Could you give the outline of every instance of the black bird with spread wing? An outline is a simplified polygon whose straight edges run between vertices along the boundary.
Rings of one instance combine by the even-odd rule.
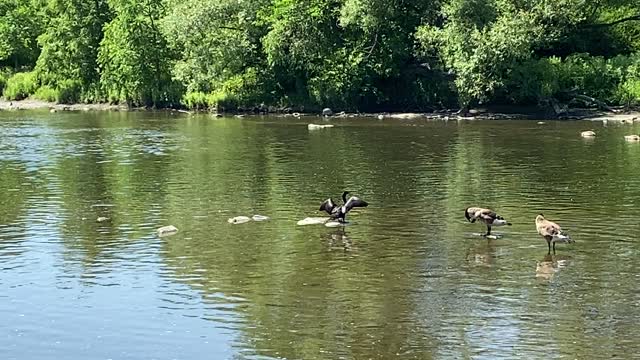
[[[348,191],[344,191],[342,195],[343,205],[339,206],[335,204],[333,200],[330,198],[324,201],[321,205],[319,211],[326,211],[330,216],[330,220],[336,220],[341,223],[346,223],[345,218],[346,214],[352,209],[356,207],[367,207],[369,203],[355,196],[352,196],[347,199]]]

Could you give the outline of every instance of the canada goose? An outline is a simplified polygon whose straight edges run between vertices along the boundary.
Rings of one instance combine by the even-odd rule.
[[[502,226],[506,225],[511,226],[512,224],[508,222],[501,216],[497,215],[497,213],[490,209],[475,207],[470,207],[465,210],[465,217],[471,224],[478,220],[483,223],[487,226],[487,233],[483,236],[489,236],[491,232],[491,226]]]
[[[582,131],[581,133],[581,137],[589,138],[590,137],[595,137],[596,135],[597,134],[593,131],[589,130],[590,131]]]
[[[544,237],[548,244],[549,252],[550,254],[552,248],[551,243],[553,243],[553,251],[555,255],[555,243],[558,242],[573,243],[574,241],[567,234],[563,232],[560,226],[552,221],[546,220],[543,214],[539,214],[535,220],[537,232]]]
[[[638,135],[628,135],[623,137],[626,141],[637,142],[635,141],[640,141],[640,136]]]
[[[369,203],[357,197],[352,196],[347,199],[348,191],[344,191],[342,195],[343,205],[341,206],[336,205],[331,198],[324,201],[321,205],[319,209],[321,211],[326,211],[330,216],[329,220],[333,220],[337,219],[339,223],[345,223],[345,217],[348,212],[355,207],[367,207]]]

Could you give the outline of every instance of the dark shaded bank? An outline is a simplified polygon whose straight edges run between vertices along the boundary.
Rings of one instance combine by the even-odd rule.
[[[583,108],[565,109],[562,113],[558,114],[546,108],[534,107],[504,106],[491,106],[471,109],[465,114],[461,114],[458,109],[443,110],[431,112],[377,113],[351,113],[345,112],[331,113],[330,117],[338,118],[351,117],[371,117],[377,119],[385,119],[412,120],[416,119],[451,120],[465,119],[470,120],[594,120],[607,120],[627,122],[640,121],[640,109],[636,108],[628,109],[614,108],[609,111]],[[35,110],[48,109],[52,112],[65,111],[150,111],[155,109],[139,107],[128,107],[124,105],[117,105],[104,103],[100,104],[62,104],[28,99],[19,101],[10,101],[0,100],[0,111]],[[268,114],[285,117],[304,117],[323,116],[322,112],[310,113],[301,113],[282,110],[272,112],[262,111],[234,112],[229,112],[225,114],[238,116]],[[179,109],[165,108],[156,111],[167,111],[188,114],[206,113]],[[219,112],[216,116],[223,116]]]

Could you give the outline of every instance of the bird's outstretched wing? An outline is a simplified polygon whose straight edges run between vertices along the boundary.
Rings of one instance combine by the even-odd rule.
[[[352,208],[357,207],[367,207],[368,203],[365,201],[357,197],[353,196],[348,199],[348,200],[344,205],[345,213],[350,211]]]
[[[330,198],[329,198],[322,203],[319,209],[319,211],[325,211],[329,214],[332,214],[332,211],[336,206],[332,199]]]

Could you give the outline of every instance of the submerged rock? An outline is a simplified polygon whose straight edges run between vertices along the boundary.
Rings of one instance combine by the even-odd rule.
[[[108,217],[104,217],[103,216],[99,217],[95,220],[98,222],[106,222],[110,220]]]
[[[332,124],[323,125],[315,124],[308,124],[308,129],[310,130],[314,130],[326,128],[331,128],[335,126]]]
[[[158,235],[161,236],[166,236],[174,234],[179,231],[178,230],[175,226],[171,225],[167,225],[169,226],[164,226],[158,229],[157,230]]]
[[[333,114],[333,113],[332,109],[328,108],[324,108],[322,111],[322,115],[325,116],[332,116]]]
[[[252,220],[257,221],[264,221],[269,220],[269,218],[268,216],[258,215],[257,214],[252,216]]]
[[[323,224],[327,227],[337,227],[346,225],[347,224],[336,221],[330,221]]]
[[[329,218],[327,217],[308,217],[304,219],[297,222],[297,225],[312,225],[323,224],[329,220]]]
[[[237,217],[230,218],[226,221],[231,224],[240,224],[245,223],[251,221],[251,218],[250,218],[246,216],[235,216]]]

